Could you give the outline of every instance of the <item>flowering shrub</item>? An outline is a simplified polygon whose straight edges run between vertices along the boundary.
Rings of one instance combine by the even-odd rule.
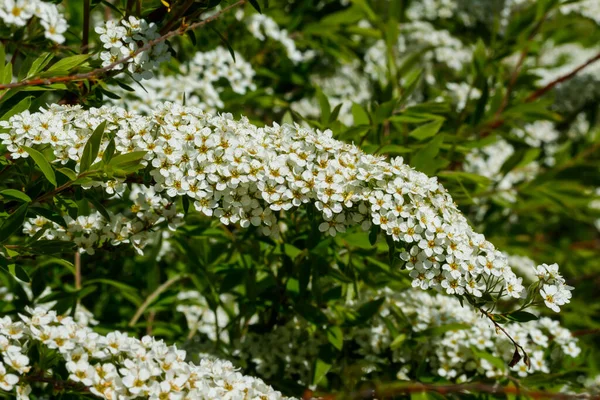
[[[598,281],[599,172],[598,10],[594,1],[527,0],[470,2],[459,0],[397,1],[322,0],[317,2],[201,1],[54,2],[14,0],[0,7],[0,395],[19,398],[194,399],[387,399],[418,395],[441,397],[566,397],[598,392],[597,306],[593,298]]]

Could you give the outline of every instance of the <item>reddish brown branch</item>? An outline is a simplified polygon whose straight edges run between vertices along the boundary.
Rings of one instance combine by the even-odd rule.
[[[599,60],[600,60],[600,53],[588,60],[583,64],[579,66],[572,71],[560,77],[549,83],[545,86],[539,89],[526,98],[525,102],[531,102],[540,97],[547,92],[553,88],[557,85],[572,78],[585,68]]]
[[[41,372],[37,374],[28,375],[24,375],[22,379],[30,383],[46,383],[51,385],[55,391],[63,391],[65,390],[79,392],[89,392],[89,388],[82,384],[77,382],[66,380],[68,381],[58,380],[51,377],[45,376]]]
[[[513,386],[508,387],[483,383],[471,383],[440,385],[409,382],[410,383],[395,384],[390,386],[364,390],[348,394],[334,394],[311,397],[313,392],[307,391],[303,400],[315,399],[324,400],[340,400],[345,399],[362,400],[378,398],[379,399],[385,399],[401,394],[424,393],[455,394],[478,393],[514,395],[525,395],[534,399],[555,399],[560,400],[583,399],[590,399],[599,400],[600,396],[587,393],[572,394],[543,391],[535,391]]]
[[[29,86],[37,86],[91,79],[96,78],[109,72],[118,66],[128,61],[144,51],[151,49],[155,45],[165,41],[172,37],[182,35],[186,32],[203,26],[218,19],[221,15],[236,7],[243,5],[247,0],[240,0],[235,3],[222,9],[222,10],[203,20],[171,31],[156,39],[152,40],[129,55],[118,60],[104,67],[93,70],[89,72],[60,77],[44,78],[36,78],[8,84],[0,85],[0,90]]]
[[[570,72],[558,78],[532,93],[524,101],[526,104],[534,101],[559,84],[572,78],[588,66],[599,60],[600,60],[600,53],[587,61]],[[496,112],[493,119],[482,130],[480,134],[481,136],[485,136],[495,129],[501,127],[505,122],[505,120],[501,118],[501,114],[504,110],[504,100],[501,107],[497,112]]]

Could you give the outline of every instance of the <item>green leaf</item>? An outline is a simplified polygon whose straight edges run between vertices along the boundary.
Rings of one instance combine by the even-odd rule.
[[[315,364],[313,378],[313,385],[317,385],[325,376],[328,373],[332,366],[333,365],[324,361],[319,358],[320,359],[317,359]]]
[[[52,53],[43,53],[33,62],[29,70],[26,75],[26,79],[32,78],[45,68],[48,63],[53,59]]]
[[[18,114],[26,110],[28,110],[31,104],[32,96],[30,96],[23,99],[4,114],[0,120],[1,121],[5,121],[7,120],[14,115]]]
[[[374,119],[376,123],[380,123],[384,121],[389,118],[392,114],[397,103],[397,99],[392,99],[377,106],[374,113]]]
[[[358,232],[352,233],[347,234],[339,235],[335,238],[344,242],[348,245],[356,247],[363,249],[370,249],[374,247],[369,240],[369,236],[367,232]]]
[[[30,251],[35,254],[39,254],[48,255],[57,254],[67,252],[72,253],[75,249],[75,243],[71,241],[53,240],[39,240],[32,243],[31,246]]]
[[[54,171],[51,165],[44,155],[38,151],[32,148],[25,146],[21,146],[32,158],[38,167],[40,168],[46,179],[56,187],[57,183]]]
[[[416,69],[411,71],[405,76],[403,84],[404,89],[401,97],[399,101],[400,104],[404,104],[407,101],[417,88],[421,78],[422,74],[422,69]]]
[[[422,123],[433,120],[442,119],[444,118],[436,114],[422,113],[416,113],[404,112],[398,115],[395,115],[389,118],[389,122],[408,123],[414,124],[418,123]]]
[[[109,164],[109,163],[113,156],[115,151],[115,147],[116,147],[114,138],[112,139],[111,139],[105,150],[103,154],[102,159],[105,164]]]
[[[28,203],[24,203],[15,210],[4,222],[0,228],[0,243],[2,243],[9,239],[11,235],[18,231],[24,223],[28,208]]]
[[[437,134],[441,128],[445,120],[441,119],[426,124],[419,127],[409,133],[409,137],[410,136],[420,141],[430,138]]]
[[[400,334],[394,339],[390,345],[391,350],[395,350],[399,348],[400,348],[407,338],[407,335],[405,334]]]
[[[443,135],[437,135],[426,145],[417,152],[412,158],[410,164],[416,169],[428,175],[433,175],[437,169],[438,165],[435,159],[439,152],[441,145],[443,141]]]
[[[13,77],[12,72],[12,65],[11,63],[7,63],[4,69],[4,77],[0,76],[0,79],[2,79],[2,84],[9,84],[12,80]]]
[[[369,233],[368,240],[369,238],[369,242],[373,247],[377,241],[380,230],[380,227],[377,225],[373,224]]]
[[[26,194],[20,191],[13,189],[6,189],[1,191],[0,190],[0,194],[4,197],[10,198],[21,201],[26,202],[30,202],[32,201],[30,197]]]
[[[92,134],[89,138],[84,148],[80,163],[80,173],[87,171],[92,163],[97,157],[104,132],[106,125],[106,121],[104,121],[98,125]]]
[[[76,172],[68,168],[64,167],[56,169],[56,171],[66,176],[72,181],[76,180],[77,179],[77,175]]]
[[[55,63],[42,74],[44,76],[49,76],[61,74],[66,73],[73,69],[87,60],[91,56],[88,54],[82,54],[80,55],[76,55],[64,58]]]
[[[84,191],[84,196],[96,209],[105,219],[107,223],[111,221],[111,218],[108,212],[105,207],[101,204],[101,202],[94,197],[93,194],[88,191]]]
[[[508,314],[508,318],[518,322],[527,322],[540,319],[539,318],[539,317],[531,313],[524,311],[518,311]]]
[[[339,115],[341,109],[343,105],[343,103],[339,103],[333,110],[329,118],[328,123],[331,124],[336,121]]]
[[[104,169],[107,174],[122,175],[126,175],[135,172],[144,166],[140,162],[143,158],[146,153],[145,151],[137,151],[129,153],[118,155],[112,158],[109,163],[105,165]]]
[[[65,228],[68,227],[62,215],[57,212],[56,211],[40,207],[31,207],[30,210],[36,214],[45,218]]]
[[[351,0],[352,2],[353,3],[361,9],[363,10],[363,11],[371,21],[375,21],[377,20],[377,16],[373,10],[371,8],[366,0]]]
[[[477,358],[484,359],[487,361],[493,366],[497,368],[502,371],[506,370],[506,365],[504,361],[498,357],[494,356],[488,352],[479,350],[471,345],[471,350]]]
[[[343,333],[340,327],[336,326],[332,326],[327,328],[327,337],[329,342],[336,348],[341,351],[343,348]]]
[[[368,112],[360,105],[356,103],[353,103],[351,110],[353,117],[355,127],[357,125],[361,125],[370,126],[370,120]]]
[[[211,29],[218,35],[221,40],[226,46],[229,52],[233,59],[234,63],[236,62],[235,53],[229,42],[227,40],[217,29],[211,26]]]
[[[258,13],[262,14],[262,12],[259,4],[257,0],[249,0],[249,2],[258,12]]]
[[[1,264],[0,262],[0,268],[4,270],[13,276],[24,282],[28,283],[30,282],[30,278],[29,276],[23,268],[15,264],[10,264],[6,265],[5,266],[3,261]]]
[[[352,323],[356,325],[361,325],[367,323],[372,317],[376,315],[384,302],[386,298],[379,298],[366,303],[361,306],[357,311],[357,315]]]
[[[316,96],[320,106],[321,114],[321,122],[322,124],[326,124],[329,120],[331,113],[331,107],[329,102],[327,98],[323,93],[320,88],[316,88]]]

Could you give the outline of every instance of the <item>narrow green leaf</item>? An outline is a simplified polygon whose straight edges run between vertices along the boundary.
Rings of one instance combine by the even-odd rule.
[[[409,133],[409,137],[410,136],[420,141],[421,141],[434,136],[438,133],[442,126],[445,120],[441,119],[426,124],[419,127]]]
[[[320,359],[317,359],[315,365],[313,377],[313,385],[317,385],[325,376],[329,371],[331,369],[332,365]]]
[[[0,120],[0,121],[4,121],[7,120],[14,115],[18,114],[30,108],[32,98],[34,97],[30,96],[23,99],[4,114]]]
[[[515,311],[517,312],[510,313],[508,316],[509,319],[520,322],[527,322],[540,319],[539,318],[539,317],[531,313],[524,311]]]
[[[38,167],[40,168],[46,179],[56,187],[57,183],[54,171],[51,165],[44,155],[38,151],[32,148],[25,146],[21,146],[32,158]]]
[[[321,122],[322,124],[326,124],[329,120],[331,113],[331,109],[330,104],[327,97],[325,96],[320,88],[316,88],[316,96],[320,106],[321,114]]]
[[[115,142],[113,137],[109,143],[106,148],[103,154],[102,160],[105,164],[109,164],[109,163],[113,156],[115,151]]]
[[[405,334],[400,334],[394,339],[390,345],[390,348],[393,350],[400,348],[407,338],[407,335]]]
[[[439,152],[441,145],[443,141],[443,135],[437,135],[426,145],[417,152],[411,159],[410,164],[416,169],[428,175],[432,175],[437,169],[437,164],[435,159]]]
[[[0,243],[2,243],[9,239],[11,235],[19,230],[23,224],[27,213],[28,207],[28,203],[24,203],[15,210],[4,222],[0,228]]]
[[[330,115],[328,123],[330,124],[336,121],[339,115],[341,109],[343,105],[343,103],[339,103],[333,110]]]
[[[236,62],[235,53],[229,42],[227,40],[217,29],[211,26],[211,28],[219,37],[226,46],[231,55],[233,59],[234,63]]]
[[[98,154],[100,147],[101,142],[104,132],[106,125],[106,121],[104,121],[98,125],[92,134],[89,138],[84,148],[82,156],[80,163],[80,174],[88,170],[90,166],[95,160]]]
[[[4,197],[15,199],[21,201],[27,202],[31,202],[32,201],[30,197],[26,194],[18,190],[12,189],[6,189],[1,191],[0,190],[0,194]]]
[[[249,0],[250,4],[258,11],[258,13],[262,14],[261,8],[257,0]]]
[[[336,326],[332,326],[327,328],[327,337],[329,342],[336,348],[341,351],[343,348],[343,333],[340,327]]]
[[[362,125],[369,126],[370,124],[370,120],[368,112],[360,105],[354,102],[351,109],[354,121],[354,125]]]
[[[76,55],[64,58],[60,60],[54,64],[46,71],[41,75],[47,76],[54,75],[62,73],[66,73],[73,69],[87,60],[91,56],[88,54],[83,54],[81,55]]]
[[[2,79],[2,84],[6,84],[11,83],[11,82],[13,78],[12,69],[12,65],[11,63],[7,63],[4,69],[4,77],[0,76],[0,79]],[[5,101],[6,99],[6,95],[4,99]]]
[[[29,70],[26,75],[26,79],[29,79],[33,77],[45,68],[46,65],[52,60],[53,56],[51,53],[43,53],[33,62]]]
[[[64,167],[56,169],[56,171],[66,176],[72,181],[76,180],[77,179],[77,175],[76,172],[68,168]]]
[[[108,222],[106,223],[110,222],[111,218],[108,212],[98,199],[95,198],[90,192],[86,191],[84,191],[84,196],[96,209],[105,219]]]
[[[3,269],[15,277],[24,282],[28,283],[30,282],[30,278],[29,276],[23,268],[15,264],[11,264],[5,265],[0,264],[0,268]]]

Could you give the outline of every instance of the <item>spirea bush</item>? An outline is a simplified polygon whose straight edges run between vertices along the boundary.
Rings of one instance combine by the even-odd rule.
[[[350,0],[290,1],[119,0],[70,2],[33,0],[5,0],[0,11],[0,397],[24,399],[235,399],[592,398],[600,393],[598,358],[600,257],[600,47],[600,3],[590,0],[478,0]]]

